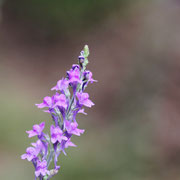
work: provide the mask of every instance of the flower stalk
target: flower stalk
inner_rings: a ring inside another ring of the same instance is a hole
[[[89,49],[87,45],[86,45],[78,58],[78,64],[73,64],[71,69],[67,72],[67,76],[58,81],[56,85],[50,90],[55,90],[56,92],[52,97],[48,96],[44,98],[42,103],[35,105],[39,108],[48,108],[43,111],[50,114],[52,118],[53,122],[50,128],[50,136],[46,133],[43,132],[45,126],[45,122],[38,124],[33,125],[32,130],[26,131],[29,138],[36,136],[38,139],[35,143],[31,143],[32,146],[26,149],[26,153],[21,156],[21,159],[26,159],[32,162],[35,169],[35,179],[44,180],[48,180],[58,173],[60,166],[57,165],[59,156],[61,152],[66,155],[65,149],[69,147],[77,147],[71,140],[73,135],[79,136],[84,133],[84,129],[79,129],[76,117],[78,113],[86,114],[82,106],[91,107],[95,104],[89,99],[89,94],[84,91],[89,83],[98,82],[92,78],[92,72],[85,69],[88,63]],[[54,162],[54,168],[49,170],[49,167],[52,162]],[[70,89],[72,89],[72,94],[71,96]]]

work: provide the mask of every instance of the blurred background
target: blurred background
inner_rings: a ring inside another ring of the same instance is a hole
[[[90,109],[86,109],[88,116],[78,115],[80,128],[86,129],[86,133],[80,137],[74,137],[73,142],[79,147],[67,149],[68,156],[61,155],[59,162],[62,170],[52,179],[71,180],[161,180],[180,180],[180,20],[180,1],[176,0],[64,0],[0,0],[0,7],[0,142],[0,179],[9,180],[15,179],[22,180],[34,180],[34,170],[30,162],[20,160],[20,156],[34,139],[28,139],[25,130],[30,130],[33,124],[45,121],[48,126],[51,122],[50,116],[35,107],[34,103],[40,103],[44,96],[52,95],[51,89],[61,77],[65,76],[66,70],[70,69],[71,65],[77,62],[77,57],[85,44],[89,45],[90,53],[88,69],[94,73],[94,78],[99,81],[89,86],[87,90],[96,106]]]

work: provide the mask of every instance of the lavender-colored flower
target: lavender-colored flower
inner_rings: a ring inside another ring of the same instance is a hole
[[[57,94],[53,96],[54,103],[53,108],[57,106],[58,106],[62,107],[66,109],[67,108],[67,104],[66,97],[64,94],[59,94],[61,95]]]
[[[81,55],[77,58],[80,59],[85,59],[84,55],[84,51],[81,51],[80,54]]]
[[[68,138],[67,137],[63,135],[63,132],[58,126],[56,127],[53,125],[52,124],[50,129],[51,135],[51,142],[54,144],[57,142],[61,143],[62,140],[68,140]]]
[[[84,76],[85,80],[87,80],[89,82],[94,83],[92,82],[97,82],[97,80],[94,80],[92,77],[93,75],[91,71],[87,70],[84,72]]]
[[[37,163],[36,169],[35,172],[35,176],[38,177],[41,175],[44,176],[48,174],[49,176],[49,171],[47,169],[47,164],[46,160],[43,160],[42,162],[38,160]]]
[[[55,86],[50,90],[57,90],[55,91],[61,90],[59,91],[64,91],[68,88],[69,84],[69,81],[63,78],[62,79],[58,81],[56,86]]]
[[[68,139],[65,143],[65,147],[64,145],[65,148],[72,147],[76,147],[76,146],[72,141],[71,143],[71,139]]]
[[[85,109],[81,109],[77,112],[85,115],[87,115],[86,111],[85,113],[84,110]]]
[[[76,122],[70,122],[67,120],[65,120],[64,124],[66,129],[69,134],[73,134],[79,136],[84,133],[85,130],[76,128],[78,127],[78,123]]]
[[[85,59],[84,55],[84,51],[81,51],[80,54],[79,58],[78,56],[80,66],[83,67],[83,64]]]
[[[44,145],[41,140],[38,139],[36,142],[37,143],[31,143],[32,147],[33,145],[35,149],[39,152],[42,152],[40,151],[45,152],[45,150],[46,150]],[[48,146],[47,142],[46,145],[47,146]]]
[[[78,93],[76,94],[80,105],[83,105],[89,107],[93,106],[94,104],[89,98],[89,94],[87,93]]]
[[[83,63],[85,58],[83,57],[85,56],[81,55],[77,58],[79,59],[79,63],[82,64]]]
[[[22,160],[27,159],[29,161],[31,161],[36,158],[37,158],[37,157],[39,153],[39,152],[36,148],[32,147],[28,147],[26,150],[26,154],[23,154],[21,157],[21,159],[24,159]]]
[[[37,124],[33,125],[33,129],[25,132],[29,134],[28,138],[29,136],[29,138],[38,135],[36,136],[41,136],[43,130],[45,126],[45,122],[40,123],[39,125]]]
[[[71,70],[67,72],[70,84],[71,83],[80,83],[81,85],[82,81],[80,78],[80,72],[79,68],[73,68],[75,69],[71,69]]]
[[[53,104],[53,101],[51,97],[47,96],[43,99],[43,103],[38,104],[34,104],[39,108],[42,108],[47,107],[51,108]]]
[[[80,66],[77,64],[73,64],[72,66],[72,70],[79,69],[80,71]]]
[[[71,139],[66,140],[68,141],[63,140],[61,143],[61,145],[60,150],[65,154],[63,155],[67,155],[65,151],[65,148],[72,147],[76,147],[76,146],[72,141],[71,143]]]

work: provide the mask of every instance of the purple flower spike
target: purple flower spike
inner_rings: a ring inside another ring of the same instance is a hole
[[[39,152],[38,150],[32,147],[28,147],[26,150],[26,154],[23,154],[21,157],[21,159],[24,159],[22,160],[27,159],[29,161],[31,161],[38,156]]]
[[[32,130],[26,131],[29,137],[37,136],[38,140],[32,144],[31,142],[32,147],[28,147],[25,154],[21,155],[21,159],[26,159],[29,161],[31,161],[35,169],[35,180],[49,180],[58,173],[60,166],[58,166],[58,158],[61,153],[66,154],[65,150],[69,147],[77,147],[71,140],[73,135],[79,136],[84,133],[85,130],[81,129],[78,129],[78,125],[76,117],[78,113],[87,114],[84,110],[84,106],[90,107],[95,104],[89,99],[89,95],[85,91],[87,85],[93,82],[98,82],[93,79],[91,71],[87,70],[88,59],[89,53],[89,49],[87,45],[85,45],[83,51],[80,52],[80,57],[79,55],[77,64],[73,64],[71,69],[67,73],[66,78],[63,78],[58,81],[55,86],[50,89],[57,91],[52,96],[48,96],[44,97],[43,102],[35,105],[39,108],[47,108],[42,110],[45,112],[48,112],[53,120],[50,126],[50,135],[43,131],[45,127],[45,122],[38,124],[33,125]],[[52,164],[54,168],[51,170]]]
[[[65,121],[64,125],[65,123],[65,127],[67,131],[69,134],[73,134],[79,136],[84,133],[85,130],[76,128],[78,127],[78,123],[74,122],[70,122],[66,120]]]
[[[79,101],[79,104],[82,105],[89,107],[93,106],[94,104],[89,98],[89,97],[88,93],[77,93],[77,97]]]
[[[49,175],[49,171],[47,169],[47,164],[46,160],[43,160],[42,162],[38,160],[37,162],[37,166],[35,172],[35,176],[38,177],[41,175],[44,176],[47,174]]]
[[[47,107],[51,108],[53,104],[53,101],[51,97],[47,96],[43,99],[43,103],[38,104],[34,104],[39,108],[42,108]]]
[[[43,130],[45,126],[45,122],[42,122],[42,123],[38,125],[39,124],[33,125],[33,130],[26,131],[26,133],[27,133],[30,135],[28,136],[29,138],[37,135],[37,136],[41,136]]]
[[[58,95],[60,94],[56,94],[55,96],[54,94],[54,98],[53,96],[54,100],[55,103],[53,107],[59,106],[62,107],[66,109],[67,107],[66,96],[63,94]]]
[[[52,90],[57,90],[55,91],[61,90],[59,91],[64,91],[68,88],[69,82],[69,81],[63,78],[61,78],[63,79],[58,81],[56,86],[51,89]]]
[[[56,128],[54,125],[51,125],[50,132],[51,130],[51,142],[54,144],[57,142],[61,143],[62,140],[68,140],[68,138],[67,137],[63,135],[63,131],[57,126]]]

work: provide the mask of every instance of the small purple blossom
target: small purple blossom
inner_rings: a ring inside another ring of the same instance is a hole
[[[65,143],[65,148],[72,147],[76,147],[76,146],[72,141],[71,143],[71,139],[68,139]]]
[[[29,138],[38,135],[36,136],[41,136],[43,130],[45,126],[45,122],[42,122],[42,123],[38,125],[39,124],[33,125],[33,129],[25,132],[29,134],[28,138],[29,136]]]
[[[68,140],[68,138],[67,137],[63,135],[63,131],[58,127],[56,127],[53,125],[52,124],[50,129],[51,135],[51,142],[54,144],[57,142],[61,143],[62,140]]]
[[[38,152],[42,152],[40,151],[45,152],[46,149],[44,144],[43,144],[41,140],[38,139],[36,142],[37,143],[31,143],[31,144]],[[48,146],[47,142],[46,145],[47,146]]]
[[[78,56],[80,66],[82,67],[80,68],[83,68],[83,64],[85,60],[84,53],[84,51],[81,51],[79,58]]]
[[[72,69],[66,73],[68,73],[69,82],[72,83],[80,83],[81,85],[82,81],[80,78],[80,72],[79,68],[76,68]]]
[[[72,66],[72,70],[79,69],[80,71],[80,66],[77,64],[73,64]]]
[[[65,127],[67,131],[69,134],[73,134],[79,136],[84,133],[85,130],[80,129],[76,128],[78,127],[78,123],[76,122],[70,122],[66,120],[65,121],[64,125],[65,123]]]
[[[65,148],[72,147],[76,147],[76,146],[72,141],[71,143],[71,139],[66,140],[68,141],[63,140],[61,144],[60,150],[65,154],[63,155],[67,155],[65,151]]]
[[[43,108],[46,107],[51,108],[53,104],[53,101],[51,97],[47,96],[43,99],[43,103],[38,104],[34,104],[39,108]]]
[[[94,104],[89,98],[89,94],[87,93],[78,93],[76,94],[80,105],[83,105],[89,107],[93,106]]]
[[[60,94],[60,96],[57,92],[54,96],[50,97],[48,96],[44,98],[43,103],[39,104],[37,104],[35,105],[39,108],[49,107],[47,108],[52,109],[56,107],[57,106],[64,107],[62,108],[67,108],[66,96],[64,94]],[[47,112],[51,112],[48,110],[44,111]]]
[[[79,61],[81,59],[85,60],[83,59],[85,59],[84,55],[84,51],[82,51],[80,52],[80,56],[78,56]]]
[[[57,106],[65,108],[66,109],[67,108],[67,104],[66,97],[64,94],[59,94],[61,95],[57,94],[53,96],[53,99],[55,104],[52,106],[55,107]]]
[[[59,91],[57,90],[61,91],[65,91],[68,87],[69,85],[69,81],[63,78],[62,79],[58,81],[56,86],[55,86],[50,90],[54,90]]]
[[[87,115],[86,111],[85,113],[84,110],[85,109],[81,109],[77,112],[85,115]]]
[[[37,163],[36,169],[35,172],[35,176],[38,177],[41,175],[44,176],[50,173],[49,172],[47,169],[47,162],[48,161],[44,160],[42,162],[38,160]]]
[[[85,56],[81,55],[78,57],[79,61],[81,61],[81,64],[83,62],[85,58],[83,57]]]
[[[21,155],[21,159],[28,159],[26,160],[31,161],[35,158],[37,158],[37,156],[39,153],[39,152],[36,148],[32,147],[28,147],[26,150],[26,154]]]
[[[94,83],[92,82],[97,82],[97,80],[94,80],[92,77],[93,75],[91,71],[87,70],[84,72],[85,81],[86,80],[89,82]]]

